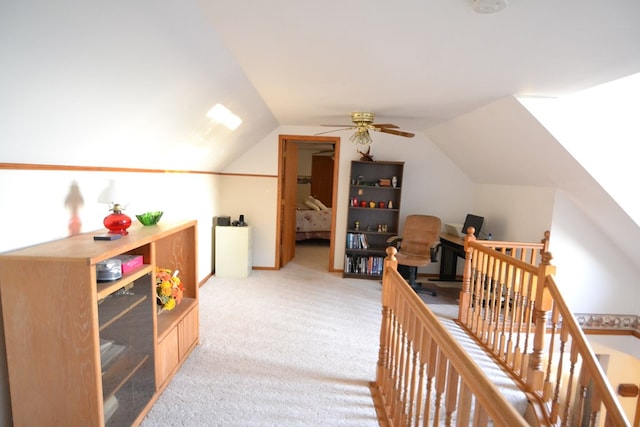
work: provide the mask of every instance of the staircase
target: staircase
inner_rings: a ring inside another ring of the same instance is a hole
[[[436,314],[426,306],[398,273],[394,248],[388,248],[383,277],[383,313],[377,377],[371,388],[382,425],[492,425],[507,426],[530,425],[577,425],[630,426],[613,391],[575,319],[564,302],[554,281],[547,233],[541,243],[525,243],[477,241],[471,232],[465,239],[465,268],[457,319]]]

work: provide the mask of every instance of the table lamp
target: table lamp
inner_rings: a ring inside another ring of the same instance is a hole
[[[100,194],[98,198],[98,202],[108,204],[111,213],[104,218],[103,222],[104,226],[108,229],[110,234],[119,234],[124,235],[129,234],[127,230],[130,226],[132,222],[130,217],[123,213],[124,208],[122,204],[117,202],[122,202],[123,195],[119,191],[115,181],[111,180],[108,185]]]

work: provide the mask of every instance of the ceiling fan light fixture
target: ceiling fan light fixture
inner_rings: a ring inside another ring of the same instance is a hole
[[[507,6],[507,0],[472,0],[472,6],[475,12],[483,14],[487,14],[496,13],[502,10]]]
[[[358,145],[368,145],[372,143],[373,142],[370,136],[368,129],[365,128],[361,129],[360,128],[356,130],[356,132],[348,139],[352,142]]]

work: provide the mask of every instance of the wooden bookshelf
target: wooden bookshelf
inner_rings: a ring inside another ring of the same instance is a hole
[[[138,224],[129,229],[129,234],[113,241],[95,241],[92,236],[106,232],[101,230],[0,254],[0,282],[12,410],[14,425],[52,425],[115,426],[139,424],[157,398],[198,342],[198,306],[196,221],[181,221],[146,227]],[[155,267],[178,270],[185,289],[183,302],[171,311],[158,312],[155,295]],[[142,266],[116,280],[97,283],[95,264],[118,255],[142,255]],[[118,350],[110,354],[107,349]]]

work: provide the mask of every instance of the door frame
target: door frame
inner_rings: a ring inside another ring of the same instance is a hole
[[[339,169],[340,137],[315,136],[303,135],[279,135],[278,156],[277,215],[276,222],[276,233],[275,266],[277,270],[282,268],[281,256],[283,240],[282,211],[284,201],[283,197],[284,191],[284,170],[285,164],[284,159],[286,155],[286,144],[289,143],[303,144],[308,143],[326,143],[334,145],[334,164],[333,173],[332,206],[329,261],[328,268],[329,273],[335,271],[334,266],[335,236],[336,226],[337,200]]]

